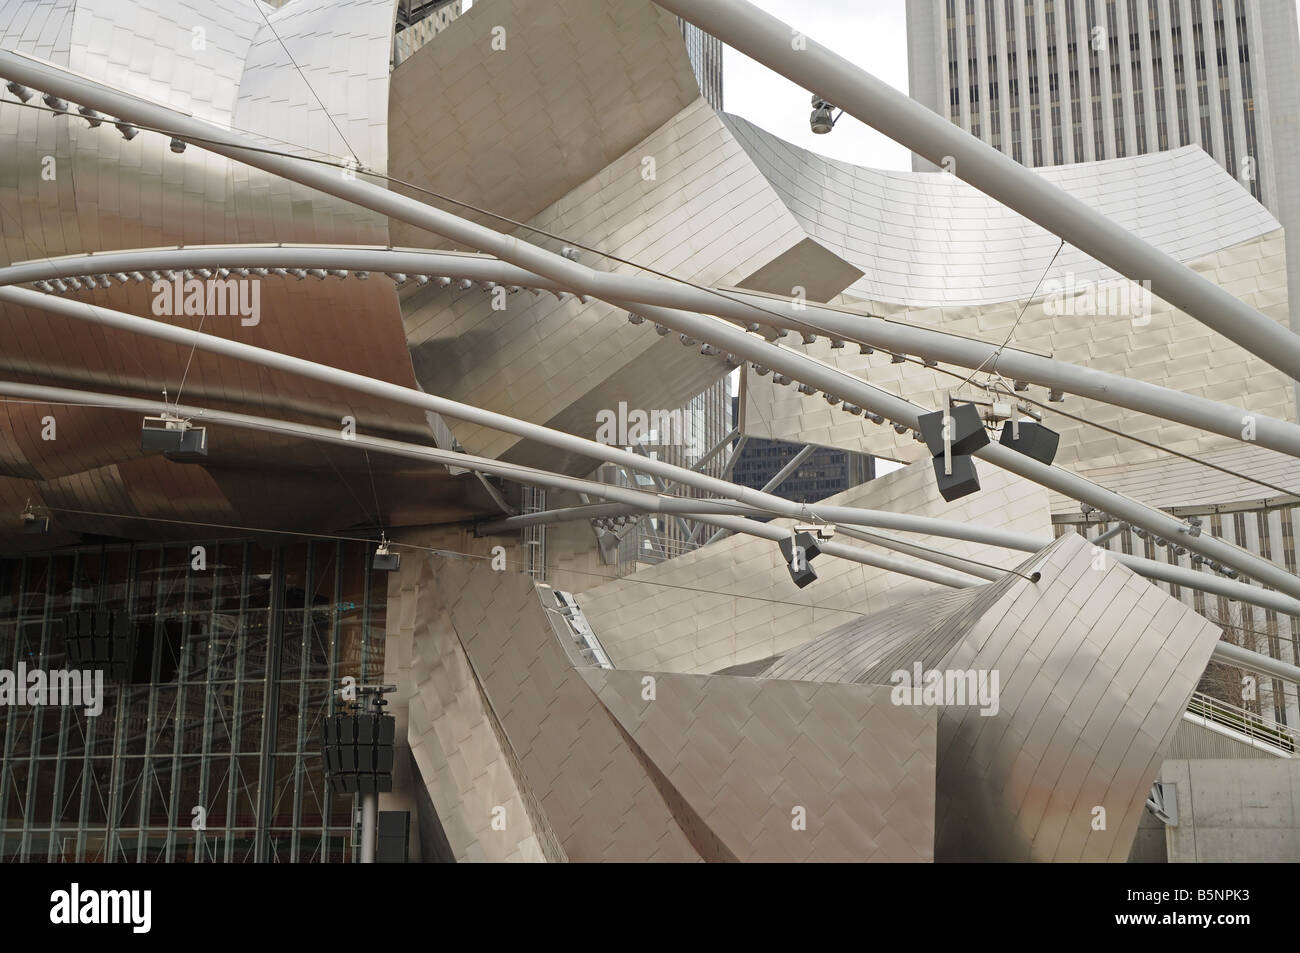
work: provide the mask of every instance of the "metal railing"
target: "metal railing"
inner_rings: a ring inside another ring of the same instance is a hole
[[[1300,739],[1300,731],[1290,726],[1275,723],[1259,714],[1230,704],[1199,691],[1195,691],[1188,704],[1188,711],[1209,721],[1245,735],[1251,739],[1293,754]]]

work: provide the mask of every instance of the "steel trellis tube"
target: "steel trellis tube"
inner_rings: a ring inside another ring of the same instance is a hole
[[[1153,293],[1295,379],[1300,379],[1300,337],[1176,260],[1158,250],[1019,163],[745,0],[655,0],[656,3],[804,88],[812,90],[856,118],[939,166],[951,156],[958,177],[1133,281],[1150,280]]]
[[[558,516],[581,519],[624,512],[681,512],[680,504],[716,508],[728,505],[728,501],[665,497],[459,453],[358,434],[347,439],[337,430],[229,412],[175,405],[176,413],[214,423],[275,433],[284,433],[350,448],[363,447],[392,455],[456,466],[508,477],[523,482],[601,496],[618,502],[507,518],[479,526],[481,533],[518,529],[539,518],[554,520]],[[1111,554],[1138,573],[1294,615],[1300,615],[1300,602],[1284,595],[1159,562],[1120,554]],[[21,383],[0,381],[0,393],[40,401],[79,403],[149,413],[156,409],[156,403],[137,398]],[[830,555],[955,587],[971,585],[966,580],[833,543],[826,550]],[[1228,646],[1238,654],[1223,657],[1300,684],[1300,668],[1236,646]],[[694,519],[776,541],[789,535],[777,527],[736,518],[691,513]],[[906,521],[918,532],[931,532],[944,521],[901,514],[878,513]],[[1016,548],[1035,551],[1048,543],[1024,536]],[[968,526],[966,533],[980,532],[980,527]],[[595,509],[612,511],[596,514]]]
[[[954,333],[855,314],[809,302],[796,303],[791,300],[738,289],[704,291],[688,285],[636,275],[608,274],[603,283],[640,305],[656,305],[715,314],[746,326],[754,322],[788,330],[811,330],[885,350],[970,369],[992,367],[1005,376],[1183,424],[1293,456],[1300,456],[1300,425],[1155,384],[1060,361],[1012,347],[1006,348]],[[25,262],[0,268],[0,284],[20,284],[65,277],[118,272],[174,270],[200,266],[344,269],[407,274],[438,274],[509,286],[526,286],[557,293],[571,290],[558,282],[487,255],[353,246],[311,246],[217,245],[99,253]],[[1248,418],[1253,422],[1254,440],[1242,439]]]
[[[699,337],[915,428],[921,408],[811,359],[771,345],[718,319],[661,308],[647,309],[607,291],[608,273],[599,272],[523,241],[307,160],[256,151],[246,139],[168,108],[139,99],[20,54],[0,50],[0,74],[18,82],[144,126],[167,129],[182,139],[190,138],[202,148],[295,181],[486,252],[625,309],[636,310],[669,327]],[[1185,534],[1185,525],[1162,512],[1113,493],[1060,468],[1047,466],[993,443],[978,453],[987,460],[1166,538],[1177,539],[1185,547],[1300,599],[1300,579],[1273,563],[1215,538]],[[545,428],[511,422],[534,430],[527,435],[546,442]],[[1244,307],[1209,282],[1199,279],[1209,289]],[[472,409],[474,413],[509,423],[509,418]],[[786,501],[760,493],[763,505]],[[628,453],[646,473],[651,463]],[[1197,310],[1165,297],[1190,314]],[[1277,353],[1286,350],[1280,342],[1269,340]],[[812,514],[803,507],[796,515],[806,518]],[[5,296],[24,291],[4,288]],[[1021,172],[1010,159],[993,153]],[[611,458],[578,449],[603,460]],[[621,457],[610,462],[633,464]],[[950,125],[934,115],[941,127]],[[1249,316],[1262,317],[1246,307]]]
[[[524,483],[601,496],[645,511],[670,513],[687,511],[687,507],[663,505],[692,503],[689,499],[664,497],[643,491],[583,480],[519,465],[388,439],[355,434],[346,438],[337,430],[229,412],[187,406],[169,405],[171,412],[204,422],[296,436],[349,448],[360,448],[503,476]],[[155,412],[158,404],[143,399],[10,382],[0,381],[0,393],[40,401],[95,405],[146,413]],[[821,546],[828,555],[952,587],[965,587],[975,583],[970,578],[840,544],[831,543]],[[790,538],[790,530],[738,516],[689,514],[703,522],[772,541]],[[744,513],[748,508],[722,500],[700,501],[716,510],[731,507]]]

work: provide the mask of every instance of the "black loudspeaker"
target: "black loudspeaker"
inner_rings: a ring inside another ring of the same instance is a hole
[[[821,553],[819,542],[815,536],[807,532],[799,532],[794,538],[793,544],[789,536],[777,541],[787,566],[792,564],[794,557],[794,545],[799,546],[803,551],[805,564],[809,562]]]
[[[124,611],[102,611],[86,610],[72,613],[62,619],[63,632],[68,663],[70,667],[80,669],[101,669],[109,681],[123,681],[129,677],[134,654],[134,634],[129,615]]]
[[[391,791],[394,757],[395,719],[391,716],[368,712],[354,715],[342,714],[329,717],[323,726],[321,738],[324,767],[330,788],[337,793],[370,793]]]
[[[1008,421],[1003,424],[1000,436],[1001,444],[1047,465],[1051,464],[1058,449],[1060,437],[1058,433],[1037,422],[1022,422],[1018,424],[1019,439],[1013,438],[1013,425]]]
[[[23,533],[27,535],[41,535],[48,534],[50,527],[50,517],[46,516],[29,516],[25,515],[23,518]]]
[[[377,572],[381,571],[392,572],[400,571],[400,554],[396,553],[376,553],[373,558],[372,565],[372,569]]]
[[[818,578],[810,563],[805,565],[802,570],[796,570],[792,568],[789,562],[786,562],[786,568],[796,586],[801,589],[805,587]]]
[[[954,454],[951,459],[952,475],[944,475],[944,457],[940,455],[933,458],[933,464],[939,491],[944,500],[949,502],[978,491],[980,487],[973,458],[967,455],[958,455]]]
[[[376,863],[404,863],[408,862],[409,812],[401,811],[380,811],[378,815]]]
[[[951,409],[952,425],[951,451],[953,456],[971,454],[990,442],[978,409],[972,404],[958,404]],[[934,456],[940,456],[944,453],[943,426],[944,411],[940,410],[918,416],[918,425],[930,453]]]

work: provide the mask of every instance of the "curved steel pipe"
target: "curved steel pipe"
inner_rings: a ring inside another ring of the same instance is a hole
[[[922,408],[814,360],[759,340],[719,319],[660,307],[644,307],[619,296],[613,274],[597,271],[533,245],[356,178],[346,178],[333,169],[303,159],[258,151],[242,136],[12,51],[0,51],[0,74],[26,85],[149,127],[162,128],[209,151],[292,180],[483,251],[622,308],[636,310],[666,326],[719,345],[736,354],[768,366],[913,427]],[[1163,537],[1177,539],[1185,547],[1299,599],[1300,579],[1276,564],[1212,537],[1187,535],[1188,526],[1164,513],[1102,488],[1061,468],[1047,466],[994,443],[979,452],[980,457]],[[548,443],[556,434],[534,425],[523,425],[506,417],[470,408],[484,425],[519,433],[512,427],[527,426],[529,436]],[[361,389],[377,387],[379,383],[348,374]],[[5,296],[36,293],[8,287],[0,290]],[[628,454],[642,461],[640,469],[649,473],[651,461]],[[328,369],[337,384],[343,380],[338,369]],[[1203,279],[1197,279],[1222,296],[1227,294]],[[426,394],[429,400],[466,408]],[[786,502],[771,496],[762,503]],[[449,410],[429,407],[454,417]]]
[[[1300,337],[1176,260],[1106,218],[1091,207],[929,109],[745,0],[654,0],[657,4],[829,102],[939,166],[954,159],[956,176],[1132,280],[1148,280],[1157,296],[1293,378],[1300,381]]]
[[[742,325],[757,323],[788,330],[817,330],[832,337],[971,369],[995,365],[1003,375],[1171,421],[1300,458],[1300,425],[1147,382],[1066,363],[1033,352],[999,346],[962,335],[854,313],[812,303],[801,303],[795,313],[792,300],[738,289],[701,290],[689,285],[632,275],[611,275],[607,284],[640,306],[655,305],[714,314]],[[556,293],[574,290],[551,279],[492,257],[473,253],[439,252],[354,246],[215,246],[118,251],[29,261],[0,268],[0,285],[27,283],[71,276],[175,270],[202,266],[312,268],[437,275],[539,289]],[[1246,441],[1242,435],[1248,417],[1253,423],[1254,440]]]

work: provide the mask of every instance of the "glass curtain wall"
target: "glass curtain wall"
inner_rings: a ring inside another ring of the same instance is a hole
[[[104,684],[103,709],[91,717],[79,706],[0,705],[0,858],[5,861],[230,862],[252,861],[333,862],[352,860],[352,797],[331,795],[324,783],[319,740],[321,720],[341,705],[333,693],[346,675],[363,682],[383,679],[387,574],[369,572],[369,544],[313,539],[273,545],[255,541],[194,542],[181,545],[113,545],[0,561],[0,669],[61,670],[68,667],[60,622],[71,613],[90,610],[126,611],[135,644],[130,674],[123,682]]]

